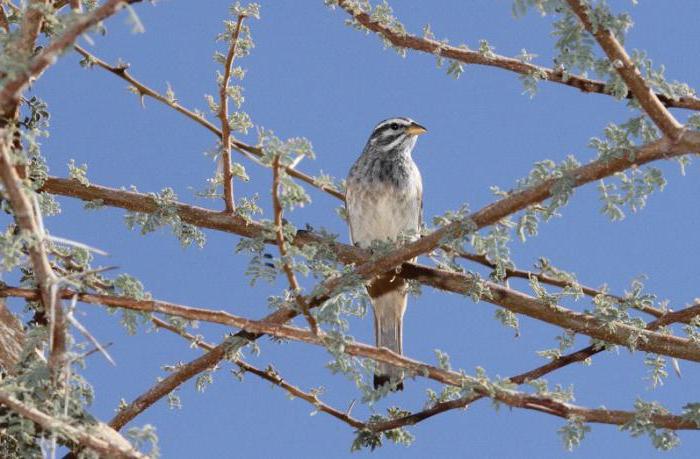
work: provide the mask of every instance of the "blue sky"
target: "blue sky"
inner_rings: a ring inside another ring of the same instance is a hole
[[[456,82],[435,66],[434,57],[410,52],[404,60],[377,40],[344,26],[345,13],[326,9],[320,1],[283,1],[262,3],[262,20],[251,21],[256,48],[241,64],[246,69],[245,108],[255,122],[282,137],[305,136],[313,143],[318,159],[301,163],[303,170],[343,178],[378,120],[393,116],[409,116],[429,128],[413,154],[423,174],[425,215],[430,217],[467,202],[475,210],[493,201],[489,186],[510,187],[538,160],[575,154],[584,163],[595,156],[585,145],[610,122],[623,122],[634,114],[611,98],[544,83],[536,97],[529,99],[515,75],[491,68],[469,67]],[[173,186],[182,201],[219,208],[221,203],[195,199],[191,188],[201,189],[215,166],[203,153],[216,145],[210,132],[149,99],[143,109],[124,82],[99,69],[82,70],[75,54],[69,54],[41,78],[32,91],[47,101],[52,113],[51,136],[43,145],[53,175],[66,176],[69,158],[88,165],[90,181],[116,187],[133,185],[146,192]],[[614,293],[623,293],[633,278],[646,273],[648,289],[678,309],[696,297],[699,206],[693,204],[700,191],[698,166],[693,164],[683,178],[676,163],[660,164],[670,182],[664,191],[653,195],[645,210],[613,224],[602,215],[594,185],[578,190],[562,217],[542,226],[540,235],[524,244],[513,243],[513,256],[519,267],[529,268],[540,255],[577,274],[581,282],[598,287],[606,282]],[[321,457],[350,455],[352,429],[325,415],[309,416],[312,407],[251,376],[237,383],[226,364],[214,375],[215,383],[200,395],[190,383],[179,390],[184,407],[173,411],[163,401],[136,419],[133,425],[156,424],[164,457]],[[112,255],[103,261],[140,278],[155,298],[258,318],[267,315],[266,296],[279,292],[283,283],[250,289],[244,275],[247,259],[233,254],[237,236],[207,231],[207,247],[183,249],[167,230],[145,237],[124,227],[122,210],[82,211],[82,203],[60,198],[64,213],[45,222],[52,233],[102,248]],[[135,6],[147,32],[133,36],[124,13],[108,21],[108,37],[95,37],[94,53],[111,63],[122,57],[139,80],[164,92],[169,81],[182,105],[206,109],[203,94],[215,94],[214,39],[227,15],[228,1],[169,1]],[[439,416],[410,429],[417,439],[411,448],[389,444],[372,454],[376,457],[605,457],[658,456],[646,438],[633,439],[615,427],[596,425],[576,452],[566,454],[556,433],[563,420],[535,412],[493,408],[484,400],[468,409]],[[557,328],[522,317],[520,338],[494,320],[494,306],[426,289],[421,297],[411,299],[405,321],[405,353],[412,358],[434,362],[434,348],[449,352],[454,366],[470,372],[482,365],[491,376],[515,374],[544,363],[534,352],[554,346]],[[550,20],[534,14],[515,20],[508,1],[471,1],[416,2],[393,0],[396,14],[414,34],[428,22],[437,37],[475,47],[486,38],[499,54],[516,55],[524,48],[539,55],[535,62],[549,66],[553,48]],[[182,340],[165,332],[127,336],[114,318],[95,306],[80,305],[83,320],[99,339],[111,342],[117,368],[95,355],[85,373],[98,392],[92,413],[109,420],[121,397],[131,401],[164,374],[159,365],[191,360],[199,354]],[[677,412],[687,402],[697,401],[698,368],[682,361],[683,378],[669,377],[663,387],[650,391],[642,356],[623,351],[595,356],[592,367],[570,366],[547,377],[551,384],[574,385],[577,404],[630,409],[635,399],[658,400]],[[646,50],[655,62],[667,64],[667,76],[700,87],[700,71],[691,34],[700,11],[700,3],[690,0],[667,2],[611,2],[614,8],[628,8],[636,21],[626,46]],[[250,360],[263,367],[271,362],[285,378],[305,389],[325,385],[324,400],[343,409],[358,395],[350,382],[323,369],[329,358],[325,350],[298,344],[279,345],[263,338],[261,356]],[[346,228],[333,211],[339,202],[312,189],[313,204],[286,216],[297,225],[324,226],[347,240]],[[408,381],[405,391],[378,404],[377,411],[394,404],[414,410],[422,407],[429,381]],[[267,209],[271,172],[244,161],[252,181],[236,185],[237,197],[260,193]],[[697,434],[685,432],[671,457],[695,457],[700,444]],[[372,323],[370,318],[352,323],[351,335],[369,343]],[[222,339],[223,327],[203,327],[201,331],[212,343]],[[359,406],[352,413],[366,419],[369,409]],[[572,306],[580,310],[590,306],[584,300]],[[527,284],[512,284],[528,292]]]

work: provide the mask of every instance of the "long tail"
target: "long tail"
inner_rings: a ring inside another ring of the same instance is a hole
[[[369,289],[372,300],[375,322],[375,335],[377,347],[384,347],[402,355],[402,332],[403,318],[407,303],[407,289],[404,279],[393,277],[383,276],[373,282]],[[403,370],[385,363],[377,363],[374,378],[374,385],[375,389],[387,383],[396,383],[396,390],[403,390]]]

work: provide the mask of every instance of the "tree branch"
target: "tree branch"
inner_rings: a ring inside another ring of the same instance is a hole
[[[5,406],[19,415],[32,421],[39,425],[45,430],[59,433],[68,437],[82,446],[92,449],[104,457],[145,459],[146,456],[137,451],[122,437],[115,433],[109,437],[86,432],[82,429],[74,427],[65,422],[50,416],[20,401],[4,391],[0,391],[0,404]]]
[[[598,24],[594,26],[589,16],[590,10],[581,0],[566,0],[569,6],[579,19],[589,33],[594,36],[620,76],[625,82],[631,92],[644,110],[664,134],[674,141],[679,139],[683,131],[683,127],[664,106],[657,95],[651,90],[623,47],[611,31]]]
[[[159,400],[196,375],[216,366],[223,359],[230,348],[230,344],[226,340],[205,354],[182,366],[138,397],[126,407],[122,409],[110,420],[109,425],[116,430],[119,430],[138,415]]]
[[[505,273],[506,279],[513,278],[518,278],[528,280],[532,277],[536,278],[541,283],[561,288],[569,286],[575,286],[571,282],[561,279],[539,272],[506,268]],[[453,250],[448,247],[441,247],[441,248],[467,260],[480,264],[495,270],[496,265],[488,260],[485,256],[462,251],[458,252]],[[602,295],[612,298],[619,302],[625,301],[622,297],[605,292],[576,282],[575,285],[579,287],[582,293],[592,298]],[[668,312],[661,309],[651,306],[643,304],[634,304],[632,307],[640,311],[651,315],[657,318],[664,316]]]
[[[361,343],[351,342],[344,342],[343,352],[350,355],[368,358],[403,368],[417,375],[423,376],[443,383],[459,387],[469,386],[476,394],[489,397],[511,406],[540,411],[565,418],[575,415],[588,422],[615,424],[621,425],[632,419],[636,413],[616,410],[586,408],[558,401],[550,397],[539,395],[533,395],[486,384],[478,379],[459,373],[442,369],[408,358],[384,348],[378,348]],[[209,312],[206,316],[228,316],[226,321],[253,333],[263,333],[285,339],[298,341],[325,347],[330,339],[326,334],[322,333],[317,336],[310,332],[294,327],[239,318],[223,312]],[[698,426],[692,421],[679,416],[665,414],[655,416],[651,419],[657,427],[679,430],[697,430]]]
[[[472,395],[454,400],[439,402],[427,409],[399,418],[375,424],[369,427],[375,432],[380,432],[418,423],[433,416],[454,409],[463,408],[484,397],[481,395]],[[547,374],[564,367],[570,364],[583,361],[603,351],[604,348],[591,345],[571,353],[554,359],[548,363],[526,372],[507,378],[513,383],[520,385],[537,379]],[[657,330],[662,327],[677,322],[686,322],[700,314],[700,304],[696,304],[682,310],[666,314],[663,319],[657,319],[647,324],[646,330]]]
[[[75,45],[75,50],[97,66],[115,75],[128,82],[137,89],[140,95],[150,97],[159,102],[173,109],[194,121],[214,134],[220,139],[222,138],[222,131],[202,116],[184,107],[175,101],[170,100],[156,91],[137,80],[127,70],[129,66],[113,66],[95,56],[80,46]],[[334,188],[321,184],[313,177],[294,168],[285,166],[285,172],[291,176],[317,188],[336,198],[344,200],[344,195]],[[258,159],[262,158],[264,155],[261,148],[249,145],[241,141],[235,139],[231,139],[231,148],[245,156],[251,156]]]
[[[49,363],[54,383],[58,383],[65,362],[66,340],[65,334],[66,330],[64,314],[59,300],[52,295],[52,289],[57,280],[50,264],[44,245],[44,235],[39,225],[35,211],[39,211],[33,205],[22,189],[22,184],[10,156],[10,150],[7,144],[9,135],[5,129],[0,129],[0,177],[6,194],[12,208],[15,220],[21,232],[33,242],[28,244],[27,248],[40,294],[39,298],[43,305],[44,311],[49,313],[50,338],[50,354]]]
[[[262,370],[248,363],[241,359],[235,359],[234,362],[242,371],[251,373],[262,379],[266,380],[288,392],[291,396],[302,399],[313,405],[317,410],[328,414],[338,419],[355,428],[361,428],[366,427],[364,423],[350,416],[346,413],[336,409],[320,400],[317,394],[310,392],[306,392],[288,383],[270,366],[267,370]],[[187,332],[177,328],[158,318],[153,318],[152,321],[157,326],[168,330],[179,335],[195,344],[200,348],[207,351],[213,350],[214,346],[201,340]]]
[[[607,324],[592,316],[572,311],[558,306],[548,305],[525,294],[492,283],[488,285],[492,298],[483,297],[483,300],[556,326],[611,343],[627,347],[633,345],[639,350],[693,361],[700,362],[700,349],[689,340],[675,336],[638,328],[622,323]],[[75,296],[81,302],[148,312],[164,313],[188,319],[231,326],[248,332],[246,339],[257,339],[249,335],[268,334],[268,329],[275,329],[283,323],[296,317],[297,313],[289,309],[281,309],[260,321],[253,321],[227,312],[186,306],[159,300],[138,300],[130,298],[74,292],[69,290],[62,290],[56,294],[67,299]],[[33,300],[38,296],[35,290],[6,287],[0,290],[0,296],[15,296]],[[673,320],[677,317],[686,318],[692,313],[698,314],[696,310],[681,314],[677,312],[668,314],[666,320]],[[441,272],[441,279],[456,276],[462,284],[470,282],[452,273]],[[316,306],[321,301],[316,301],[309,306]],[[468,285],[464,289],[469,289]]]
[[[494,67],[523,75],[543,75],[545,80],[576,88],[583,92],[610,95],[609,91],[605,82],[567,74],[561,71],[535,65],[516,59],[494,54],[489,55],[463,48],[451,46],[438,41],[409,34],[400,34],[374,20],[367,14],[357,10],[346,0],[338,0],[338,5],[354,18],[357,22],[368,30],[380,35],[396,47],[411,49],[469,64],[473,64]],[[668,97],[662,94],[655,94],[665,106],[695,110],[700,110],[700,99],[693,97],[682,97],[677,100]],[[633,97],[633,92],[628,92],[627,98]]]
[[[229,84],[233,62],[235,58],[237,44],[242,24],[245,16],[238,16],[236,27],[232,37],[232,41],[226,58],[223,78],[220,84],[220,103],[218,115],[220,119],[221,129],[222,159],[224,197],[226,212],[232,213],[235,209],[235,204],[233,192],[233,179],[231,167],[231,129],[228,110],[228,101],[229,97],[228,92]]]
[[[283,208],[280,202],[279,195],[281,185],[280,180],[280,156],[275,156],[273,160],[273,175],[272,196],[276,241],[280,255],[282,267],[285,273],[293,296],[297,305],[306,319],[313,333],[317,335],[319,330],[316,319],[310,314],[308,305],[301,293],[301,289],[289,260],[284,233]]]

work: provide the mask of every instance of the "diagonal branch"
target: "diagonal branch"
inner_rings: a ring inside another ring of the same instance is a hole
[[[476,230],[493,224],[504,218],[529,206],[552,197],[552,187],[557,184],[557,179],[550,179],[520,191],[514,192],[470,215],[468,222],[462,221],[453,222],[416,241],[368,262],[369,253],[356,247],[333,242],[309,232],[298,232],[292,243],[298,246],[309,244],[328,244],[342,262],[359,264],[356,274],[369,279],[373,274],[390,271],[402,263],[401,276],[406,278],[415,266],[405,261],[432,250],[441,245],[444,239],[462,235],[468,230]],[[574,188],[627,169],[654,161],[700,151],[700,132],[686,131],[680,143],[673,143],[667,139],[655,141],[632,151],[625,157],[597,160],[571,171],[568,178]],[[101,200],[103,204],[139,212],[152,213],[158,210],[157,202],[146,194],[113,189],[92,184],[87,187],[74,180],[48,177],[41,190],[49,193],[78,198],[86,201]],[[237,215],[226,215],[199,207],[178,203],[173,206],[182,221],[201,227],[233,233],[246,237],[259,237],[264,234],[262,225],[248,221]],[[463,293],[464,285],[441,281],[434,276],[427,275],[425,270],[421,268],[419,275],[426,284]]]
[[[368,30],[380,35],[396,47],[410,49],[450,59],[464,63],[494,67],[523,75],[542,75],[544,80],[576,88],[583,92],[610,95],[609,91],[605,82],[574,75],[565,74],[561,71],[535,65],[516,59],[494,54],[487,54],[459,47],[452,46],[435,40],[404,33],[399,33],[384,25],[372,19],[369,15],[354,8],[349,0],[338,0],[338,5],[353,17],[355,21]],[[695,110],[700,110],[700,99],[693,97],[682,97],[676,100],[661,94],[655,95],[665,106]],[[633,97],[633,93],[629,91],[627,98]]]
[[[235,359],[234,362],[242,371],[251,373],[280,387],[289,393],[291,396],[302,399],[313,405],[318,411],[326,413],[338,419],[355,428],[361,428],[366,427],[364,423],[354,418],[347,413],[334,408],[320,400],[317,394],[310,392],[306,392],[287,382],[271,367],[265,370],[262,370],[248,363],[241,359]],[[203,341],[183,330],[177,328],[158,318],[153,318],[152,321],[158,327],[166,329],[183,337],[196,345],[200,348],[207,351],[211,351],[214,347],[213,345]]]
[[[235,58],[237,45],[243,21],[245,17],[242,15],[238,17],[236,26],[225,62],[224,74],[220,86],[219,94],[220,98],[219,111],[218,115],[220,120],[221,127],[222,163],[223,174],[224,198],[226,208],[226,212],[232,213],[235,209],[235,204],[233,192],[233,179],[231,166],[231,128],[229,119],[228,106],[229,95],[228,92],[233,62]]]
[[[657,95],[651,90],[623,47],[612,32],[600,24],[593,24],[590,15],[590,9],[580,0],[566,0],[569,6],[579,19],[589,33],[593,35],[619,74],[627,85],[630,91],[648,115],[665,135],[674,141],[679,139],[683,131],[683,127],[666,108]]]
[[[565,403],[544,395],[534,395],[502,388],[492,384],[485,383],[476,378],[423,363],[395,353],[385,348],[379,348],[356,342],[344,342],[342,348],[345,354],[368,358],[406,369],[417,375],[423,376],[440,382],[462,388],[468,387],[476,394],[489,397],[514,407],[534,410],[565,418],[578,415],[586,422],[613,424],[622,425],[634,418],[635,413],[620,410],[592,409]],[[247,331],[255,333],[263,333],[285,339],[298,341],[325,347],[332,342],[332,338],[323,333],[316,335],[308,331],[294,327],[277,324],[272,324],[240,318],[228,314],[230,320],[244,326]],[[698,426],[694,421],[670,414],[652,415],[652,422],[658,427],[679,430],[698,430]]]
[[[230,347],[226,340],[205,354],[182,366],[138,397],[126,407],[122,409],[110,420],[109,425],[116,430],[119,430],[139,414],[151,406],[156,402],[196,375],[214,367],[222,360],[224,359]]]

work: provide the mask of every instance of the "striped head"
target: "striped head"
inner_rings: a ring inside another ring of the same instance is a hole
[[[417,136],[427,132],[427,129],[409,118],[400,117],[385,120],[379,123],[374,129],[369,139],[365,150],[370,149],[376,152],[389,154],[396,153],[411,152],[417,140]]]

